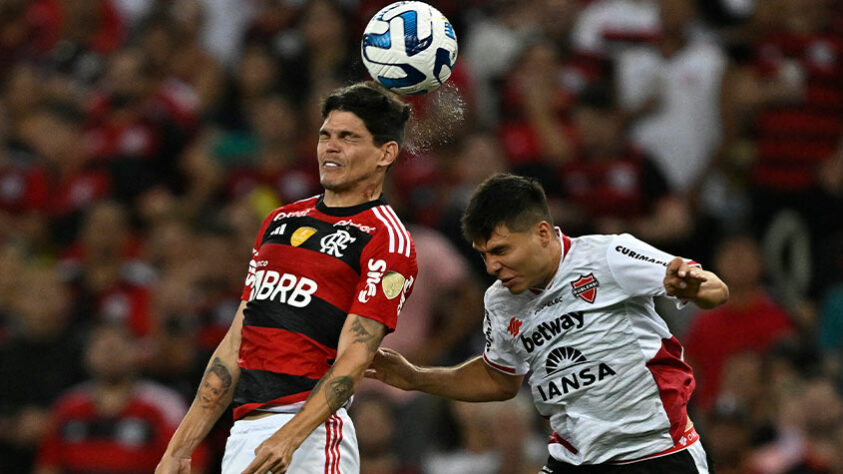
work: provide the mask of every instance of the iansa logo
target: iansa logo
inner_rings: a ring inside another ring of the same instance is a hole
[[[545,363],[546,372],[549,380],[535,385],[539,395],[543,401],[557,399],[572,392],[584,389],[609,377],[616,375],[616,371],[605,362],[591,362],[577,349],[565,346],[559,346],[550,351]],[[554,376],[551,380],[550,376]]]
[[[596,299],[597,288],[599,287],[599,282],[594,276],[592,272],[587,275],[581,276],[576,280],[571,282],[573,295],[589,303],[593,304]]]
[[[546,371],[549,375],[553,373],[587,361],[586,357],[578,350],[570,347],[557,347],[550,352],[546,361]]]

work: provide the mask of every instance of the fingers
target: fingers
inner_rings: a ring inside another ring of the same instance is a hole
[[[286,472],[285,466],[279,465],[271,459],[271,457],[267,452],[262,450],[262,445],[255,449],[256,454],[255,458],[243,472],[242,474],[264,474],[270,471],[274,474],[278,474]]]
[[[679,270],[684,263],[683,259],[676,257],[669,262],[667,266],[666,273],[668,276],[677,274]]]

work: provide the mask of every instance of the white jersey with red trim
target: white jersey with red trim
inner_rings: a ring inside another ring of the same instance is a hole
[[[505,373],[521,375],[531,372],[529,381],[535,405],[541,415],[549,418],[554,434],[549,445],[550,455],[561,461],[574,464],[591,464],[631,460],[669,450],[684,440],[687,417],[686,406],[695,385],[691,369],[683,360],[682,348],[654,307],[654,297],[665,296],[663,281],[667,264],[674,257],[629,235],[592,235],[570,239],[558,231],[563,244],[563,255],[555,276],[546,289],[513,295],[498,280],[486,291],[484,329],[486,343],[484,358],[487,364]]]

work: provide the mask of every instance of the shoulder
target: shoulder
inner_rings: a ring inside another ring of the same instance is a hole
[[[570,257],[577,258],[585,258],[591,260],[605,255],[607,249],[611,248],[615,241],[618,235],[614,234],[593,234],[571,238],[571,248],[566,258]]]
[[[295,217],[293,216],[305,215],[311,212],[315,207],[321,195],[316,195],[286,204],[285,204],[273,210],[267,217],[267,219],[273,219],[280,216]]]
[[[378,242],[387,247],[388,251],[392,253],[402,254],[406,257],[414,257],[415,251],[415,244],[412,235],[397,214],[389,204],[381,204],[371,208],[358,215],[361,223],[367,226],[366,230],[370,232],[374,241]]]
[[[525,306],[527,297],[523,294],[519,295],[514,295],[499,281],[497,280],[487,288],[484,297],[484,304],[488,317],[492,319],[505,319],[508,321],[511,317],[519,315]]]

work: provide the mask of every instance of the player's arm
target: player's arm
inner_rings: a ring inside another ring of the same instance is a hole
[[[208,433],[231,402],[240,373],[238,361],[243,321],[246,302],[242,300],[231,326],[211,357],[196,395],[187,413],[174,434],[156,470],[156,474],[179,473],[190,473],[190,458],[193,452]]]
[[[715,273],[691,266],[681,258],[677,257],[668,263],[664,279],[664,286],[668,295],[693,302],[702,309],[711,309],[727,301],[729,296],[729,291],[727,286]]]
[[[484,361],[482,356],[478,356],[453,367],[419,367],[411,363],[396,351],[381,347],[366,375],[403,390],[419,391],[451,399],[472,402],[479,402],[505,400],[512,398],[518,393],[523,381],[524,375],[509,375],[492,368]]]
[[[366,368],[370,365],[387,330],[385,325],[377,321],[354,314],[349,314],[342,329],[339,340],[337,358],[329,371],[317,383],[303,407],[290,421],[260,445],[255,451],[256,457],[243,474],[284,473],[288,467],[293,453],[309,435],[333,413],[345,404],[363,378]]]

